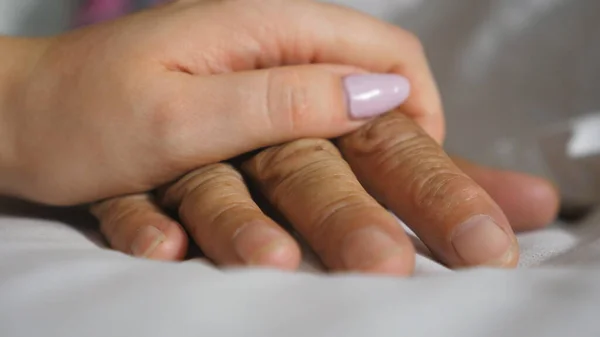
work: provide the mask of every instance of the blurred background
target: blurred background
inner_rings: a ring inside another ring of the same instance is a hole
[[[399,25],[416,33],[423,41],[442,94],[446,110],[448,133],[446,146],[449,152],[473,159],[481,163],[527,171],[549,176],[544,164],[548,153],[564,151],[563,143],[570,139],[570,119],[600,110],[600,0],[335,0],[330,2],[351,6]],[[48,35],[57,33],[67,28],[78,0],[0,0],[0,33],[16,35]],[[546,139],[548,130],[560,134],[558,142]],[[541,150],[547,155],[540,155],[538,140],[543,138],[548,148]],[[574,184],[571,177],[559,182],[561,186]],[[558,162],[564,159],[559,154],[553,161]],[[579,182],[581,186],[589,185],[585,179]],[[555,182],[562,178],[553,176]]]

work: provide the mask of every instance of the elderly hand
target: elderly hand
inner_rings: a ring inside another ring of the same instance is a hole
[[[393,112],[377,119],[355,132],[338,140],[339,151],[331,142],[320,139],[305,139],[266,149],[245,161],[242,170],[292,226],[314,249],[326,266],[334,270],[346,270],[407,275],[413,270],[415,254],[413,246],[403,230],[383,206],[388,207],[408,225],[441,261],[451,267],[484,265],[511,267],[518,261],[518,248],[513,232],[538,228],[550,222],[557,212],[557,193],[549,183],[535,177],[481,167],[456,158],[448,158],[438,144],[402,113]],[[209,258],[221,265],[256,265],[295,270],[300,260],[300,251],[295,239],[259,208],[251,196],[240,173],[229,164],[213,164],[194,171],[163,190],[157,200],[141,195],[113,199],[96,205],[93,210],[100,221],[102,230],[113,247],[124,252],[153,259],[181,259],[187,251],[187,237],[183,225]],[[166,215],[160,207],[176,210],[182,224]],[[371,195],[375,196],[384,206],[380,205]]]

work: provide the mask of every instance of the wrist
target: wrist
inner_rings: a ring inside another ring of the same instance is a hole
[[[18,117],[22,112],[22,108],[25,89],[33,74],[33,70],[47,47],[49,39],[35,39],[6,37],[0,36],[0,194],[14,194],[21,166],[17,147],[18,123]]]

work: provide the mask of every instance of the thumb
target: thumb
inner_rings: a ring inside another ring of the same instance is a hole
[[[190,131],[182,140],[186,142],[185,147],[194,146],[195,164],[226,159],[259,148],[307,137],[322,138],[336,137],[357,129],[369,119],[394,109],[406,100],[410,90],[408,81],[403,76],[387,74],[367,74],[350,67],[323,65],[302,65],[233,73],[204,77],[190,77],[188,85],[183,86],[189,100],[189,107],[195,111],[201,110],[192,121]]]

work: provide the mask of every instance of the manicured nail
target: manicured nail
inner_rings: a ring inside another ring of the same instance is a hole
[[[134,256],[147,258],[151,256],[161,243],[163,243],[167,239],[165,235],[157,228],[153,226],[146,226],[138,231],[137,235],[131,245],[131,251]]]
[[[342,242],[341,251],[341,258],[345,267],[350,270],[368,270],[374,267],[396,255],[402,255],[402,249],[398,243],[392,239],[389,235],[378,228],[374,227],[368,227],[357,230],[346,235]]]
[[[277,266],[287,263],[294,251],[290,240],[280,231],[262,222],[248,224],[243,227],[234,235],[233,242],[235,251],[242,260],[249,265]]]
[[[466,264],[476,266],[474,265],[504,266],[512,260],[513,256],[512,242],[507,233],[498,226],[491,217],[484,215],[478,215],[469,219],[458,227],[452,237],[452,244],[458,255]]]
[[[408,98],[410,91],[410,85],[407,79],[403,76],[390,74],[367,74],[365,75],[351,75],[344,78],[344,85],[348,100],[350,117],[356,119],[363,119],[377,116],[390,111],[399,106]]]

